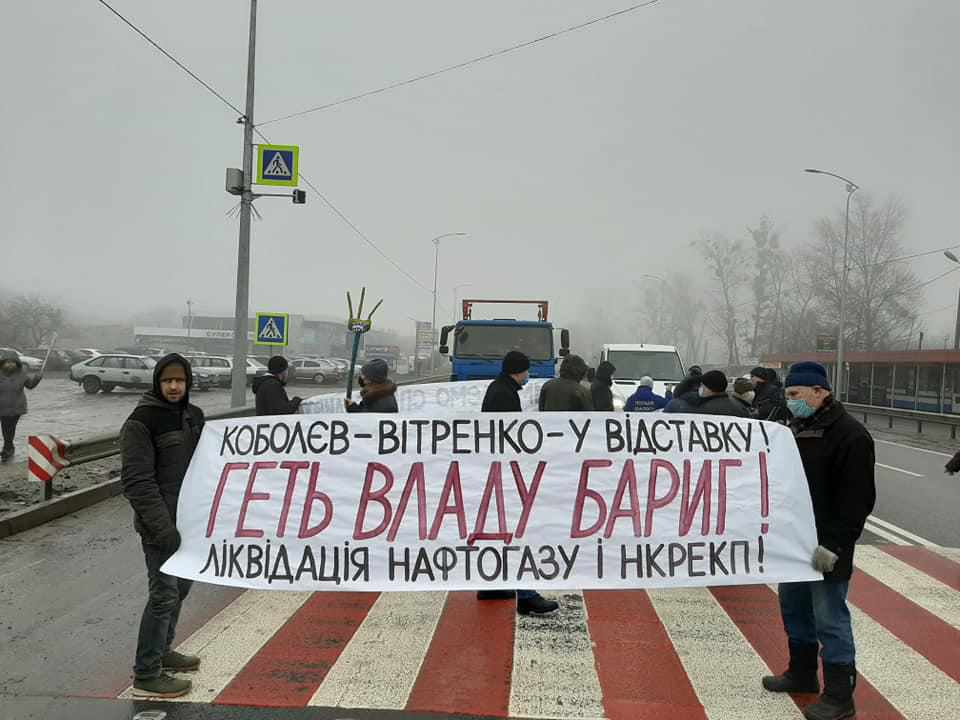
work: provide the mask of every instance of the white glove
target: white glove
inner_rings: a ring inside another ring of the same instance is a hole
[[[838,555],[823,546],[818,545],[814,553],[812,560],[812,565],[818,572],[825,573],[832,572],[838,560]]]

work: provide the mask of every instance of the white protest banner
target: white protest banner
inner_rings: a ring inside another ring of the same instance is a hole
[[[481,409],[483,398],[491,380],[476,380],[452,383],[448,382],[405,385],[398,388],[396,396],[400,413],[425,415],[434,413],[475,412]],[[340,393],[326,393],[308,398],[301,405],[301,414],[326,414],[345,413],[344,402],[344,394]],[[523,411],[537,411],[540,391],[547,379],[530,380],[519,392]]]
[[[177,511],[182,547],[164,566],[163,572],[205,582],[261,589],[382,591],[407,590],[644,588],[767,583],[821,579],[810,564],[817,541],[810,497],[796,445],[788,429],[775,424],[715,416],[647,416],[599,413],[469,414],[444,417],[363,414],[248,418],[208,422],[182,487]]]

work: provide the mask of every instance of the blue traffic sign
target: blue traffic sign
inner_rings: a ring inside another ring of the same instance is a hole
[[[260,145],[258,149],[257,176],[256,184],[290,186],[295,187],[298,183],[298,167],[299,147],[282,145]]]
[[[257,313],[256,334],[255,344],[269,346],[287,346],[288,342],[289,316],[284,313]]]

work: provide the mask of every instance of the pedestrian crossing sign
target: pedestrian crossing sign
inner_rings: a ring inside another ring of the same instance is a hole
[[[265,313],[257,313],[257,321],[256,326],[257,330],[255,344],[263,346],[288,346],[288,314],[280,313]]]
[[[277,145],[259,145],[256,184],[267,185],[289,186],[294,187],[298,185],[298,168],[299,146]]]

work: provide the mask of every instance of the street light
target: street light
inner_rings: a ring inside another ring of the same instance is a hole
[[[436,338],[437,304],[437,295],[438,273],[439,255],[440,241],[445,238],[457,236],[464,236],[468,233],[462,232],[452,232],[443,234],[433,238],[432,242],[435,246],[435,266],[433,296],[433,304],[432,323],[431,327],[432,337]],[[435,354],[431,347],[431,358],[430,363],[431,373],[435,370]]]
[[[459,297],[459,290],[466,287],[471,287],[474,285],[471,283],[465,283],[454,286],[453,291],[453,323],[456,324],[457,320],[457,308]]]
[[[850,203],[852,195],[860,188],[853,181],[834,173],[817,169],[807,168],[804,172],[816,174],[826,175],[842,181],[846,184],[847,197],[846,201],[842,272],[841,273],[840,303],[835,374],[835,392],[838,399],[842,400],[843,384],[845,313],[848,267],[848,248]]]
[[[958,305],[955,326],[954,349],[956,350],[960,349],[960,292],[958,292]],[[948,250],[943,253],[946,258],[955,263],[960,264],[960,257]]]

